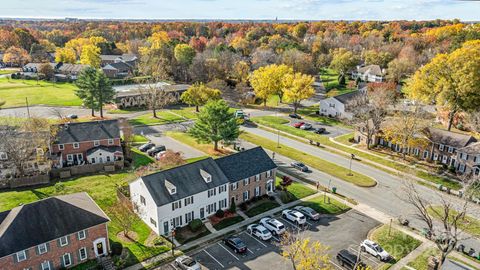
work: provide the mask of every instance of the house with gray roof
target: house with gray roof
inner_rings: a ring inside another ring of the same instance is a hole
[[[356,70],[352,72],[352,78],[355,79],[360,78],[362,81],[367,82],[382,82],[384,81],[385,73],[386,73],[384,69],[383,69],[378,65],[369,65],[365,66],[357,66]]]
[[[352,108],[351,103],[355,102],[355,100],[359,100],[362,95],[365,95],[366,87],[362,88],[362,89],[331,97],[329,97],[320,101],[319,110],[320,115],[339,118],[349,119],[349,120],[353,118]]]
[[[51,197],[35,202],[19,206],[4,212],[0,212],[0,263],[1,269],[9,270],[24,269],[38,269],[49,270],[65,268],[69,268],[95,258],[107,255],[110,251],[107,225],[109,219],[88,194],[83,192],[74,194]]]

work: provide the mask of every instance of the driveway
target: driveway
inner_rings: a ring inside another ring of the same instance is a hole
[[[279,239],[275,237],[267,241],[260,240],[243,231],[243,232],[236,234],[248,247],[247,253],[243,255],[236,254],[231,249],[227,247],[220,241],[214,243],[193,252],[188,255],[194,258],[202,265],[202,269],[242,269],[289,270],[293,269],[288,261],[281,256],[281,251],[279,247]],[[331,247],[329,253],[331,256],[331,261],[336,269],[343,269],[336,264],[335,255],[342,249],[349,249],[352,253],[358,251],[359,243],[366,238],[369,231],[379,225],[378,222],[358,212],[352,210],[348,212],[337,216],[324,216],[318,221],[308,221],[307,227],[301,228],[277,215],[274,217],[286,226],[288,230],[294,233],[300,232],[313,240],[319,241],[323,244]],[[362,255],[362,260],[374,268],[380,267],[380,263],[375,259],[368,256]],[[179,269],[173,264],[168,264],[156,269]]]
[[[30,106],[27,111],[27,107],[23,107],[11,108],[0,109],[0,117],[14,117],[27,118],[29,113],[31,117],[47,118],[52,119],[59,118],[60,115],[64,117],[70,114],[75,114],[80,117],[87,116],[91,115],[91,110],[79,107],[64,107],[42,106]]]
[[[301,122],[309,123],[311,124],[313,128],[311,131],[312,133],[314,128],[325,128],[326,131],[322,135],[330,137],[336,137],[353,132],[352,130],[336,126],[326,125],[319,122],[312,121],[305,119],[293,119],[289,117],[285,116],[284,118],[290,122],[284,125],[288,125],[292,126],[294,123]]]

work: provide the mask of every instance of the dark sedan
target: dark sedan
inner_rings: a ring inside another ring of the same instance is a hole
[[[289,114],[290,119],[291,118],[297,119],[301,119],[303,118],[299,115],[295,113],[291,113],[293,114]]]
[[[225,245],[234,250],[235,253],[246,253],[247,251],[247,247],[245,243],[239,238],[234,236],[232,236],[225,238],[223,241]]]
[[[303,172],[308,172],[309,168],[304,164],[300,162],[293,162],[292,161],[291,166]]]
[[[154,143],[150,143],[150,142],[142,145],[138,148],[141,152],[145,152],[150,149],[156,146],[155,145]]]

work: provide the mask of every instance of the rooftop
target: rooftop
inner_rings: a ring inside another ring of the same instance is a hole
[[[59,128],[56,131],[56,138],[55,143],[59,144],[68,143],[88,141],[107,139],[111,139],[120,138],[120,130],[118,120],[105,120],[101,121],[94,121],[86,122],[68,123],[54,126]]]

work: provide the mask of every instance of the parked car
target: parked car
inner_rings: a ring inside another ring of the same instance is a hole
[[[314,129],[314,133],[318,134],[322,134],[326,132],[326,130],[327,129],[323,128],[319,127],[321,128],[316,128]]]
[[[252,235],[257,237],[263,240],[269,240],[272,236],[271,232],[263,226],[259,224],[252,224],[247,227],[247,232]]]
[[[309,169],[306,165],[300,162],[292,162],[291,165],[292,167],[297,169],[303,172],[307,172]]]
[[[385,251],[382,247],[373,241],[366,239],[361,244],[361,250],[370,254],[376,257],[380,260],[382,261],[386,261],[390,260],[391,257],[389,253]]]
[[[337,260],[341,266],[345,267],[345,268],[354,270],[355,266],[356,265],[357,265],[356,269],[365,269],[366,265],[362,262],[358,258],[357,256],[351,253],[347,250],[343,249],[344,250],[339,251],[337,255],[336,256]],[[357,259],[358,259],[358,263],[357,264]]]
[[[159,160],[165,155],[166,151],[162,151],[160,152],[155,155],[155,159],[158,160]]]
[[[145,152],[154,147],[155,147],[155,144],[150,142],[147,143],[142,145],[138,148],[141,152]]]
[[[312,125],[308,123],[303,124],[301,127],[300,125],[300,129],[304,130],[308,130],[312,129]]]
[[[184,255],[179,257],[175,260],[175,265],[179,268],[185,270],[200,270],[201,268],[200,264],[192,258],[188,256]]]
[[[308,219],[312,220],[317,221],[320,219],[320,214],[313,209],[309,207],[301,206],[297,206],[293,208],[305,215]]]
[[[71,119],[78,119],[78,116],[75,114],[70,114],[66,116],[68,117],[66,118]]]
[[[289,117],[296,119],[301,119],[303,118],[299,115],[295,113],[291,113],[290,115],[289,113]]]
[[[293,127],[298,128],[300,128],[303,124],[304,126],[305,122],[297,122],[293,124]]]
[[[285,228],[284,224],[276,219],[266,217],[268,218],[263,218],[260,220],[260,224],[264,226],[266,228],[274,235],[280,235],[284,233],[285,232]]]
[[[154,156],[158,153],[164,151],[166,151],[166,147],[162,145],[158,145],[160,146],[156,146],[152,148],[147,151],[147,154],[153,157]]]
[[[296,224],[301,225],[302,225],[306,223],[306,217],[300,212],[296,210],[293,210],[287,209],[282,211],[282,217]]]
[[[225,245],[234,250],[235,253],[246,253],[247,251],[247,247],[245,243],[239,238],[234,236],[230,236],[226,238],[223,241]]]

